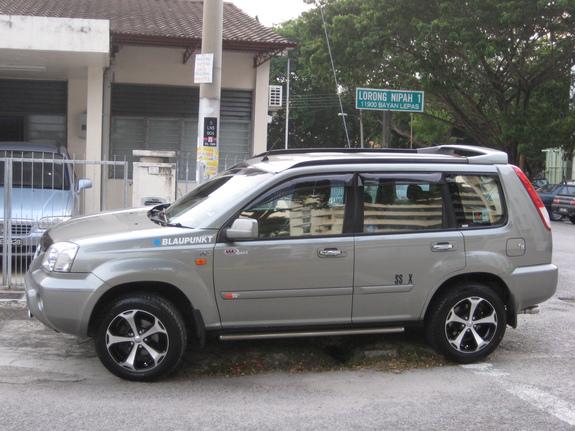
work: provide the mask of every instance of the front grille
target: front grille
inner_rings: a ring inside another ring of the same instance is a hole
[[[13,236],[28,236],[32,228],[32,225],[27,223],[13,223],[11,227],[11,231]]]

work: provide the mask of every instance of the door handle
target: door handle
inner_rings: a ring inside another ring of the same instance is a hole
[[[450,251],[455,249],[454,245],[452,243],[446,242],[438,242],[440,243],[436,243],[432,244],[432,251],[440,252],[445,251]]]
[[[345,252],[337,248],[324,248],[326,249],[322,249],[318,250],[318,253],[319,257],[341,257],[345,256]]]

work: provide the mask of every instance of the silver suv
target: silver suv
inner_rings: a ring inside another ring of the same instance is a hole
[[[448,358],[464,364],[487,357],[501,341],[507,325],[516,326],[518,313],[536,311],[536,305],[555,294],[558,268],[551,263],[552,240],[548,213],[523,172],[508,163],[506,153],[470,146],[442,146],[416,150],[306,150],[276,151],[256,156],[205,183],[171,205],[109,213],[73,219],[46,232],[25,280],[29,311],[48,326],[62,332],[94,337],[99,358],[112,373],[129,380],[153,380],[176,369],[189,341],[204,342],[207,334],[216,334],[222,340],[258,339],[328,335],[382,334],[403,331],[406,326],[424,325],[430,343]]]

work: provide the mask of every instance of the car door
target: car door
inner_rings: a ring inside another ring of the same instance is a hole
[[[257,239],[230,243],[225,240],[215,245],[214,270],[215,291],[223,327],[274,326],[290,326],[351,323],[354,252],[354,237],[348,221],[350,203],[352,175],[335,174],[306,176],[293,179],[274,187],[241,211],[238,217],[258,220],[259,235]]]
[[[353,323],[417,320],[430,293],[449,275],[465,267],[465,253],[463,237],[460,232],[448,230],[449,223],[444,196],[447,196],[441,173],[362,174],[360,191],[363,195],[362,215],[358,228],[355,252],[356,256],[353,307]]]

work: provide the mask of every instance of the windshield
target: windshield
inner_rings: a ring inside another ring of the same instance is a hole
[[[24,162],[14,161],[12,165],[13,174],[12,176],[13,188],[32,188],[39,189],[66,190],[70,189],[70,183],[66,165],[63,163],[41,162]],[[4,186],[4,163],[0,163],[0,186]]]
[[[204,227],[207,220],[224,212],[241,199],[256,186],[272,176],[272,174],[252,168],[243,169],[225,172],[199,186],[175,202],[164,211],[166,222],[173,224],[181,224],[188,227]]]

